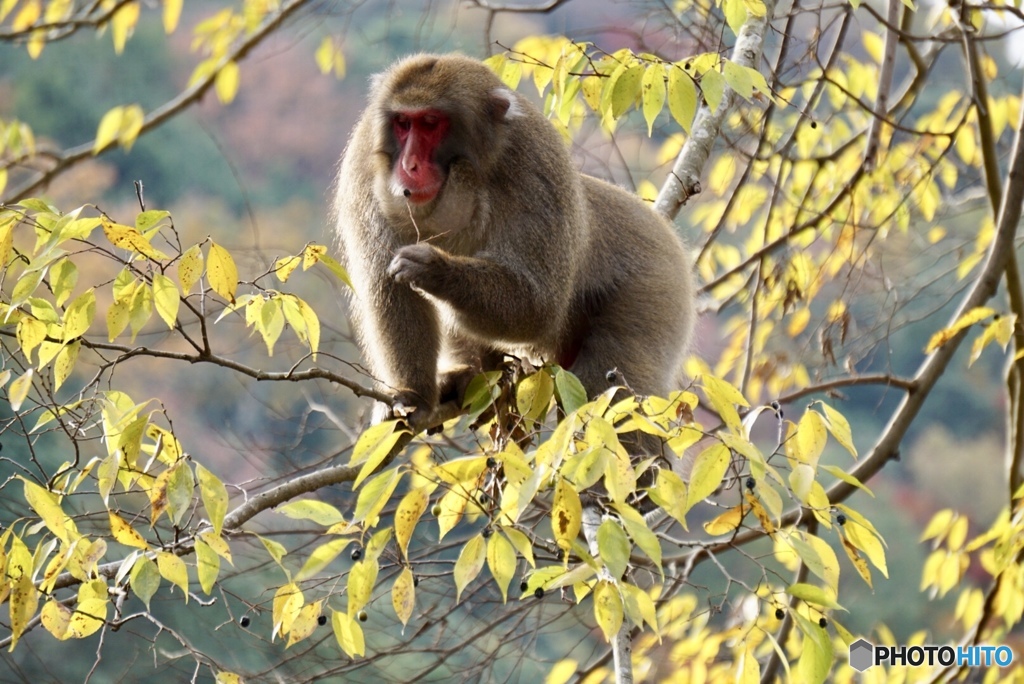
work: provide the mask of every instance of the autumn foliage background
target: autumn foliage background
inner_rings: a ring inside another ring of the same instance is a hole
[[[858,635],[880,644],[980,640],[1020,647],[1018,472],[1005,464],[1019,442],[1018,302],[1012,286],[960,318],[956,309],[982,281],[999,232],[1002,201],[1021,181],[1008,175],[1020,117],[1019,12],[1013,5],[778,7],[758,79],[729,62],[735,34],[765,3],[553,3],[555,11],[487,14],[485,1],[459,4],[308,2],[183,3],[92,2],[0,1],[0,232],[4,401],[0,403],[0,599],[0,679],[7,681],[173,678],[306,681],[329,676],[599,681],[614,678],[609,645],[622,622],[632,638],[636,678],[851,680],[844,647]],[[497,396],[536,439],[521,449],[502,430],[471,430],[468,417],[390,454],[411,437],[394,423],[366,429],[372,394],[346,319],[344,272],[334,263],[329,210],[334,166],[363,103],[368,76],[403,54],[454,49],[494,60],[494,69],[550,110],[583,168],[655,200],[691,132],[696,108],[732,87],[743,92],[676,223],[697,256],[703,311],[684,394],[615,409],[609,397],[589,405],[568,376],[553,368],[524,378],[500,396],[495,377],[474,389],[473,419]],[[617,436],[627,424],[663,435],[682,456],[678,470],[657,480],[654,498],[666,515],[650,527],[624,504],[636,474],[622,468]],[[577,489],[599,480],[616,498],[597,534],[601,558],[587,561],[585,544],[551,526],[551,509],[581,519]],[[872,451],[909,396],[928,395],[889,452]],[[919,366],[966,335],[970,342],[926,384]],[[862,483],[848,474],[870,453],[882,453],[881,474]],[[898,46],[890,101],[879,104],[889,41]],[[936,680],[942,670],[876,670],[868,676]],[[858,492],[837,502],[821,498],[843,481]],[[94,18],[60,31],[70,11]]]

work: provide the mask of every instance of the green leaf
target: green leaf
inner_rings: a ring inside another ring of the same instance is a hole
[[[704,450],[695,458],[687,491],[687,510],[692,509],[694,505],[710,496],[721,484],[731,461],[731,451],[721,443],[716,443]]]
[[[195,484],[192,471],[183,459],[172,468],[167,487],[167,498],[168,508],[172,522],[175,526],[179,526],[181,522],[191,505],[193,492]]]
[[[612,519],[606,519],[600,525],[597,536],[600,558],[614,579],[621,579],[624,575],[629,564],[631,545],[622,527]]]
[[[212,549],[209,545],[197,539],[195,544],[197,575],[203,592],[208,595],[212,593],[220,568],[220,558]]]
[[[567,415],[572,413],[586,403],[588,399],[585,388],[575,375],[561,368],[557,368],[555,375],[555,385],[557,397]]]
[[[85,334],[90,326],[95,315],[96,301],[94,290],[90,289],[77,297],[66,309],[63,317],[64,341],[72,340]]]
[[[219,536],[222,531],[223,520],[226,514],[229,499],[227,490],[223,482],[201,464],[196,463],[196,473],[199,482],[202,499],[208,516],[214,529],[214,533]]]
[[[371,526],[376,525],[376,520],[380,512],[387,503],[402,477],[402,471],[397,468],[393,468],[371,477],[359,491],[355,508],[353,522],[361,522],[365,521]]]
[[[615,80],[610,101],[612,117],[616,119],[621,118],[635,102],[640,94],[641,85],[645,69],[642,64],[637,63],[629,67]]]
[[[810,604],[820,607],[837,610],[845,610],[830,594],[820,587],[804,583],[796,583],[787,587],[786,592],[791,595]]]
[[[303,566],[294,578],[294,582],[300,582],[313,577],[333,561],[348,545],[354,541],[352,538],[337,538],[320,545],[310,554]]]
[[[310,520],[320,525],[327,527],[344,521],[344,517],[336,507],[324,502],[312,499],[302,499],[287,502],[275,508],[275,511],[290,518],[300,520]]]

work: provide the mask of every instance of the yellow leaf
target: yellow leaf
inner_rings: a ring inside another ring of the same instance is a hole
[[[102,117],[98,127],[95,141],[93,147],[93,155],[97,154],[111,144],[117,141],[120,134],[121,126],[124,115],[124,106],[119,106],[111,109]]]
[[[693,80],[683,68],[683,64],[678,62],[668,66],[668,77],[667,98],[670,112],[677,123],[689,134],[697,108],[698,101],[696,88]]]
[[[368,427],[359,437],[353,449],[349,465],[364,463],[353,484],[353,489],[358,488],[365,478],[373,474],[388,455],[401,436],[407,430],[396,430],[399,420],[390,420]]]
[[[884,42],[882,36],[877,33],[866,31],[861,33],[861,38],[867,53],[877,64],[881,64],[883,60],[884,46]]]
[[[43,625],[52,635],[59,640],[66,640],[68,637],[68,628],[72,614],[72,609],[52,599],[45,604],[40,612],[40,618]]]
[[[31,352],[45,340],[48,326],[43,322],[36,319],[30,316],[23,316],[18,322],[16,330],[16,337],[23,353],[27,359],[31,360]]]
[[[128,325],[130,320],[130,302],[126,300],[122,299],[114,302],[109,308],[107,312],[106,318],[108,333],[108,341],[112,342],[117,336],[121,334]]]
[[[460,553],[454,567],[453,575],[457,591],[456,602],[460,600],[461,594],[468,583],[475,579],[482,569],[486,558],[486,544],[482,534],[477,534],[466,542]]]
[[[48,528],[57,538],[66,543],[76,540],[79,534],[73,521],[62,509],[55,494],[28,480],[23,480],[24,494],[25,499],[36,513],[41,518]]]
[[[149,546],[143,536],[118,514],[112,511],[108,511],[109,520],[112,533],[116,541],[126,546],[148,550]]]
[[[348,615],[354,616],[367,605],[371,597],[379,569],[378,561],[374,559],[364,559],[355,563],[350,570],[347,583],[348,601]]]
[[[327,74],[333,71],[336,77],[340,79],[345,77],[346,73],[346,63],[345,56],[333,37],[329,36],[325,36],[321,42],[315,53],[315,60],[322,74]]]
[[[167,34],[173,33],[176,29],[180,18],[183,2],[183,0],[163,0],[163,13],[162,17],[164,29]]]
[[[811,310],[807,307],[801,307],[790,316],[787,328],[787,333],[791,337],[795,337],[805,330],[811,318]]]
[[[256,535],[269,554],[276,562],[280,564],[281,560],[286,554],[287,552],[284,546],[273,540]]]
[[[302,261],[303,271],[307,270],[323,259],[327,251],[327,247],[323,245],[313,244],[309,244],[303,249]]]
[[[179,261],[178,268],[178,278],[183,294],[187,295],[195,284],[200,279],[203,269],[203,255],[198,245],[194,245],[183,253]]]
[[[803,601],[813,605],[835,610],[845,610],[825,589],[806,583],[795,583],[786,589],[787,593]]]
[[[103,580],[97,579],[83,584],[79,587],[78,600],[68,626],[67,636],[73,638],[84,638],[90,636],[104,626],[108,610],[107,587]]]
[[[282,283],[287,281],[288,279],[301,262],[301,259],[297,256],[290,256],[277,259],[274,266],[274,270],[277,277]]]
[[[623,581],[619,586],[621,591],[626,614],[636,626],[641,627],[645,621],[654,632],[658,633],[657,612],[653,599],[645,590]]]
[[[195,542],[196,564],[198,578],[203,592],[208,595],[212,593],[220,568],[220,559],[217,553],[206,543],[197,539]]]
[[[180,301],[178,289],[172,280],[163,274],[155,274],[153,278],[153,294],[156,311],[172,331],[176,322]]]
[[[53,368],[54,380],[54,390],[59,389],[70,375],[77,360],[81,344],[81,340],[77,340],[63,347],[58,353],[55,359]]]
[[[704,374],[701,378],[702,388],[715,410],[733,433],[737,435],[744,435],[742,424],[735,406],[749,407],[748,403],[740,392],[730,384],[710,374]]]
[[[273,622],[272,639],[287,634],[298,616],[304,603],[304,597],[300,588],[295,583],[289,583],[280,587],[275,593],[273,600],[272,616]]]
[[[345,653],[350,657],[363,656],[365,652],[364,638],[361,628],[354,618],[345,613],[335,610],[332,615],[332,625],[337,641]]]
[[[125,44],[133,32],[138,22],[140,12],[140,8],[138,2],[129,2],[117,10],[110,21],[111,31],[115,52],[118,55],[122,54]]]
[[[883,545],[875,535],[850,520],[843,528],[846,538],[852,546],[864,552],[873,565],[887,578],[888,572]]]
[[[839,444],[848,450],[855,459],[858,456],[853,441],[851,428],[846,418],[838,411],[830,406],[826,403],[822,402],[821,404],[825,414],[828,429]]]
[[[462,486],[456,485],[442,496],[438,504],[440,510],[437,516],[439,527],[439,541],[443,539],[446,534],[458,524],[462,517],[470,496],[469,492]]]
[[[428,494],[422,489],[413,489],[406,494],[397,507],[394,518],[395,535],[400,550],[403,557],[408,558],[407,548],[418,521],[427,507],[429,499]]]
[[[488,567],[503,594],[503,601],[507,603],[507,594],[508,586],[516,571],[516,558],[515,551],[511,543],[502,534],[491,534],[488,541],[486,554]]]
[[[567,558],[570,551],[580,531],[582,524],[582,507],[579,496],[574,487],[565,480],[560,478],[556,484],[551,514],[552,523],[555,539]]]
[[[977,307],[961,315],[954,324],[949,327],[936,332],[931,338],[925,348],[925,353],[930,353],[945,344],[958,334],[960,331],[997,313],[995,310],[987,307]]]
[[[801,418],[796,430],[795,437],[787,442],[787,452],[793,462],[808,465],[815,469],[827,441],[827,430],[824,419],[818,412],[808,409]]]
[[[224,248],[211,241],[207,256],[207,276],[213,290],[227,301],[233,303],[238,284],[238,272],[234,260],[228,251]]]
[[[304,605],[295,619],[289,632],[289,636],[286,648],[310,636],[315,630],[318,625],[318,618],[321,616],[323,600]]]
[[[216,534],[211,530],[200,533],[199,538],[203,540],[217,555],[233,564],[230,548],[227,542],[220,536]]]
[[[239,84],[239,68],[237,62],[231,61],[222,66],[215,78],[215,89],[219,100],[224,104],[229,104],[236,96]]]
[[[89,289],[74,300],[67,308],[63,317],[64,341],[72,340],[86,333],[91,324],[95,314],[96,302],[94,291]]]
[[[202,499],[215,534],[220,536],[222,528],[223,520],[226,514],[229,499],[226,487],[221,481],[201,464],[196,463],[196,473],[199,482]]]
[[[305,301],[298,299],[299,312],[305,325],[306,335],[307,341],[311,351],[313,361],[316,361],[320,337],[320,323],[315,311]]]
[[[507,526],[502,526],[502,530],[518,553],[524,557],[531,567],[536,567],[533,551],[532,544],[529,539],[525,534],[514,528]]]
[[[623,604],[617,587],[610,581],[602,580],[595,586],[593,599],[596,620],[609,643],[615,637],[621,627],[623,620]]]
[[[274,509],[275,511],[293,519],[302,520],[309,520],[324,526],[330,526],[344,521],[344,517],[336,507],[324,502],[312,499],[301,499],[288,502]]]
[[[553,666],[544,680],[544,684],[566,684],[578,673],[578,661],[570,659],[563,659]]]
[[[116,247],[134,251],[154,260],[165,260],[169,257],[161,251],[153,247],[149,240],[142,235],[134,226],[129,226],[112,222],[107,217],[103,216],[101,222],[106,238]]]
[[[728,510],[709,521],[704,524],[704,528],[707,533],[714,536],[718,536],[731,533],[739,526],[744,516],[744,511],[742,506],[736,506]]]
[[[299,572],[294,576],[294,581],[299,582],[313,577],[333,561],[354,539],[348,538],[338,538],[320,545],[310,555]]]
[[[395,580],[392,590],[392,604],[397,616],[405,627],[411,617],[415,604],[415,585],[413,573],[410,568],[404,567]]]
[[[166,552],[158,552],[156,556],[157,565],[159,572],[162,577],[180,588],[184,595],[187,604],[188,599],[188,582],[187,569],[183,560],[172,553]]]
[[[692,509],[694,505],[710,496],[719,488],[731,461],[731,452],[724,444],[716,443],[701,452],[694,461],[690,479],[687,485],[687,510]]]
[[[666,100],[665,65],[657,63],[650,66],[644,71],[641,86],[641,97],[643,113],[648,126],[648,135],[651,136],[653,132],[653,124],[656,118],[663,108]]]
[[[397,468],[392,468],[370,478],[360,490],[357,499],[353,522],[365,522],[370,526],[375,525],[378,514],[388,502],[402,477],[402,471]]]
[[[145,122],[145,116],[142,108],[137,104],[125,106],[120,124],[118,140],[126,151],[130,151],[142,128]]]

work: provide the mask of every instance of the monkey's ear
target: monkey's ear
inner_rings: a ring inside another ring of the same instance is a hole
[[[519,117],[524,115],[524,111],[520,105],[514,92],[504,87],[500,87],[491,91],[491,97],[488,104],[488,112],[494,122]]]

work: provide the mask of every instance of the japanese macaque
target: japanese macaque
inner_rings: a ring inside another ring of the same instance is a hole
[[[481,367],[482,360],[504,354],[556,362],[576,374],[592,397],[613,384],[626,384],[639,394],[665,395],[680,381],[680,368],[694,321],[694,285],[689,255],[670,223],[630,193],[575,170],[561,135],[532,103],[510,89],[482,63],[460,56],[418,55],[401,60],[373,79],[368,104],[351,136],[341,162],[335,208],[343,260],[354,285],[352,312],[360,344],[380,389],[390,392],[405,408],[428,413],[436,409],[445,392]]]

